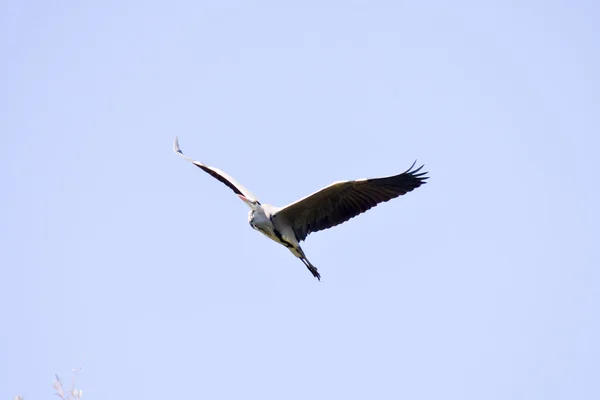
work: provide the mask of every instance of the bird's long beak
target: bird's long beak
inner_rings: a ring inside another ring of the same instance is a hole
[[[249,199],[244,196],[240,194],[238,194],[238,197],[243,201],[249,206],[252,207],[252,204]]]

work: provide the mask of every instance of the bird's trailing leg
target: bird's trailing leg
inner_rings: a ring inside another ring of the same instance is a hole
[[[286,246],[293,254],[301,260],[312,274],[316,278],[320,281],[321,277],[317,269],[306,257],[302,248],[298,245],[295,246],[289,243]],[[284,242],[284,244],[288,242]]]
[[[305,264],[308,269],[313,275],[316,278],[320,281],[321,277],[316,267],[310,263],[310,261],[305,257],[300,257],[301,261]]]

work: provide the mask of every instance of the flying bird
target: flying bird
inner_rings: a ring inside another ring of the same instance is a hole
[[[284,207],[278,207],[267,204],[261,204],[255,196],[225,172],[192,159],[184,155],[176,138],[173,145],[173,151],[224,184],[237,194],[250,208],[248,219],[250,226],[276,242],[288,248],[292,254],[301,260],[315,278],[320,281],[321,277],[317,269],[307,258],[299,243],[311,233],[337,226],[381,203],[405,194],[425,184],[427,172],[420,172],[423,166],[413,170],[415,163],[402,174],[381,178],[353,180],[336,182],[314,193]]]

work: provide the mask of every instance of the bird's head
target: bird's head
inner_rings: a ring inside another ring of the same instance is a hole
[[[238,194],[238,197],[243,201],[250,207],[252,211],[254,211],[260,206],[260,202],[257,200],[250,199],[240,194]]]
[[[251,209],[248,214],[248,221],[252,228],[257,229],[254,223],[255,213],[256,212],[260,209],[260,202],[248,198],[242,195],[238,195]]]

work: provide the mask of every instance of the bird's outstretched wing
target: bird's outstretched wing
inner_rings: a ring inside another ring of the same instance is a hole
[[[381,178],[336,182],[306,197],[278,210],[274,217],[287,221],[292,227],[298,241],[302,241],[311,233],[330,228],[342,223],[360,214],[381,203],[405,194],[411,191],[425,183],[427,172],[420,172],[423,166],[413,170],[414,163],[409,169],[398,175]]]
[[[237,194],[242,195],[248,199],[255,201],[259,201],[256,197],[233,178],[227,174],[225,172],[213,167],[210,167],[198,161],[196,161],[184,155],[179,146],[178,139],[176,136],[173,146],[174,152],[195,165],[207,173],[227,186]]]

